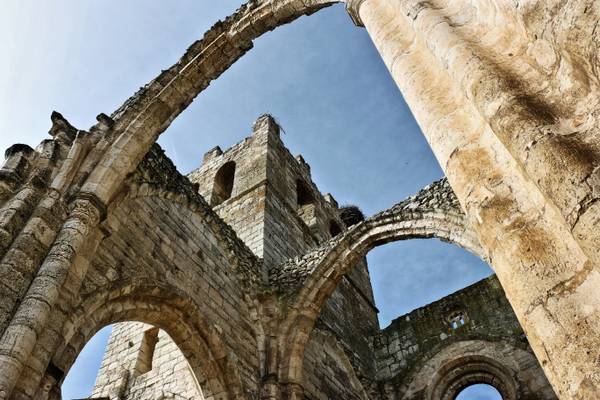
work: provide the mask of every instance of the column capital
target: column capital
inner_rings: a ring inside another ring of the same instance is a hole
[[[360,17],[359,11],[361,6],[365,0],[346,0],[346,9],[351,18],[355,25],[360,27],[364,27],[364,25]]]
[[[73,196],[70,205],[70,214],[89,224],[94,226],[107,217],[107,206],[95,193],[89,192],[79,192]]]

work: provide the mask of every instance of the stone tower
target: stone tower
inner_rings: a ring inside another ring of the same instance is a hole
[[[302,255],[345,230],[350,223],[342,220],[336,200],[329,194],[322,195],[312,180],[310,167],[299,154],[295,158],[283,144],[277,122],[270,115],[263,115],[255,121],[251,135],[224,152],[218,145],[204,155],[202,165],[187,176],[218,215],[233,228],[237,235],[262,261],[259,273],[265,277],[276,274],[284,261]],[[137,322],[121,322],[114,326],[92,394],[92,398],[149,399],[201,399],[203,382],[198,382],[181,351],[165,332],[149,325]],[[317,323],[336,340],[310,339],[305,352],[305,366],[310,372],[306,374],[309,378],[313,371],[328,371],[333,375],[346,375],[345,369],[339,369],[322,355],[347,351],[353,353],[352,367],[362,375],[371,376],[375,374],[376,363],[373,357],[371,339],[379,328],[366,259],[362,257],[351,274],[347,275],[327,302]],[[350,399],[356,387],[344,385],[344,380],[327,380],[315,375],[309,382],[315,392],[335,394],[346,393]],[[208,292],[217,297],[223,294]]]

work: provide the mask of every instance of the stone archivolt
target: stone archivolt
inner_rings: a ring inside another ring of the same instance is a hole
[[[109,115],[99,114],[98,123],[86,131],[76,129],[58,113],[52,113],[51,137],[34,149],[22,144],[8,148],[0,181],[0,399],[58,398],[60,384],[86,341],[103,325],[128,320],[146,322],[165,330],[183,352],[207,398],[300,398],[304,395],[349,398],[408,398],[377,380],[376,357],[364,357],[367,342],[359,335],[345,337],[327,324],[339,303],[358,301],[347,293],[360,292],[361,307],[373,307],[361,281],[366,267],[354,267],[372,247],[386,242],[417,237],[435,237],[457,244],[489,260],[540,364],[560,399],[596,399],[599,389],[600,307],[597,300],[600,262],[598,137],[599,71],[597,29],[600,9],[593,0],[512,3],[486,0],[422,1],[362,0],[347,4],[354,21],[365,26],[418,121],[448,179],[320,244],[326,233],[319,226],[326,215],[337,224],[336,207],[315,191],[315,207],[291,219],[304,239],[295,255],[271,251],[266,264],[260,245],[224,222],[234,198],[212,209],[189,180],[179,174],[154,141],[209,83],[252,47],[252,41],[264,33],[336,2],[304,0],[251,0],[225,21],[217,23],[175,63]],[[519,384],[507,383],[505,370],[481,354],[465,359],[475,380],[499,379],[505,398],[519,398]],[[464,382],[444,378],[420,393],[437,400],[454,394]],[[331,366],[337,363],[318,356],[320,348],[343,367],[334,380],[318,379],[302,365]],[[267,117],[259,119],[263,138],[282,161],[288,159],[273,133],[274,122]],[[256,210],[278,210],[267,194]],[[266,211],[264,229],[280,229]],[[322,337],[330,333],[340,342],[334,346]],[[294,171],[306,170],[302,163],[290,167]],[[247,190],[263,190],[259,184]]]
[[[317,270],[332,268],[334,263],[339,265],[340,270],[338,274],[345,274],[360,259],[366,255],[372,248],[389,242],[414,238],[429,238],[434,237],[459,246],[485,259],[485,257],[474,233],[468,226],[463,212],[447,181],[443,179],[432,184],[413,196],[351,227],[346,231],[328,241],[310,253],[288,261],[282,265],[274,266],[270,272],[270,283],[285,290],[292,290],[299,287],[312,285],[307,280],[329,274]]]

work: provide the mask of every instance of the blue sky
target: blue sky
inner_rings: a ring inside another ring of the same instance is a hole
[[[323,192],[331,192],[341,204],[356,203],[369,215],[393,205],[443,175],[408,108],[364,30],[354,26],[341,6],[335,6],[271,32],[256,41],[255,48],[208,88],[161,137],[160,143],[182,172],[186,173],[198,166],[205,151],[217,145],[226,148],[249,135],[252,122],[265,111],[273,114],[285,129],[283,139],[294,154],[301,153],[312,168],[313,178]],[[0,149],[17,142],[34,146],[47,137],[52,109],[59,111],[77,127],[87,129],[101,111],[109,114],[142,85],[176,61],[183,51],[218,19],[230,14],[241,3],[237,0],[135,0],[71,1],[4,0],[0,23],[0,89]],[[470,253],[436,240],[414,240],[376,248],[368,256],[382,326],[386,326],[393,318],[444,296],[489,275],[490,268]],[[63,385],[64,399],[86,395],[92,385],[110,329],[104,329],[89,343]]]

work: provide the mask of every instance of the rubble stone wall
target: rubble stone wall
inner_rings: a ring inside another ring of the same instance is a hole
[[[444,367],[464,357],[484,356],[500,364],[509,371],[519,399],[531,399],[550,400],[556,398],[549,383],[545,378],[528,345],[525,335],[512,310],[496,277],[492,276],[440,300],[399,317],[375,336],[374,344],[377,363],[377,380],[387,387],[386,393],[395,392],[400,399],[426,399],[425,394],[436,382],[436,376],[450,373]],[[450,347],[453,353],[435,364],[431,361],[439,355],[447,352]],[[457,362],[456,368],[466,367],[467,361],[462,364]],[[511,397],[505,392],[505,399]],[[496,376],[498,382],[502,376]],[[492,386],[499,386],[492,381]]]
[[[205,157],[203,166],[190,174],[190,181],[200,184],[200,193],[210,196],[210,192],[216,172],[226,162],[235,161],[237,165],[256,168],[251,171],[237,173],[232,198],[215,208],[216,212],[236,230],[241,230],[240,237],[244,239],[246,231],[261,232],[260,241],[265,250],[257,256],[263,255],[265,268],[276,269],[282,261],[302,254],[331,237],[330,227],[333,222],[343,230],[344,225],[338,213],[337,203],[331,195],[323,196],[311,179],[309,166],[301,156],[294,157],[285,146],[280,137],[280,128],[270,116],[263,116],[255,122],[252,136],[220,154],[212,149]],[[369,339],[378,328],[378,323],[366,260],[362,260],[326,303],[320,318],[321,326],[333,334],[351,356],[355,368],[366,368],[364,375],[372,374],[375,368]],[[312,199],[307,212],[301,213],[297,200],[298,180]],[[321,396],[325,393],[331,393],[331,389],[318,387],[318,380],[314,380],[312,395]],[[329,381],[336,382],[339,389],[346,390],[345,382],[336,380],[336,376],[345,371],[333,371]],[[334,351],[321,347],[330,345],[331,341],[313,345],[320,351]],[[249,181],[260,182],[259,186],[249,190],[243,183]],[[244,179],[244,174],[251,174],[254,179]],[[258,247],[246,242],[253,250]],[[311,376],[314,372],[308,369],[307,376]],[[240,192],[245,194],[236,197]],[[266,181],[261,180],[266,175]]]

